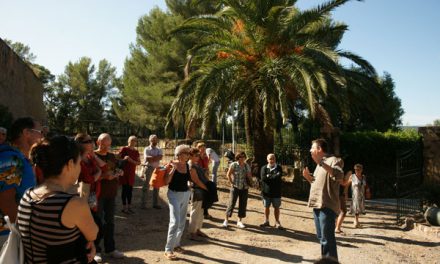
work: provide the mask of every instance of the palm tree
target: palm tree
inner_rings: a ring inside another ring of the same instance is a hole
[[[232,0],[222,0],[222,10],[213,15],[196,16],[186,20],[181,26],[174,30],[174,34],[196,34],[200,40],[189,52],[193,57],[192,62],[194,69],[182,85],[179,93],[172,105],[170,115],[175,123],[186,122],[190,119],[199,118],[203,120],[201,126],[203,132],[209,131],[219,116],[223,115],[232,104],[244,113],[246,130],[251,133],[255,159],[260,165],[264,162],[266,154],[273,151],[273,131],[278,115],[286,123],[289,117],[289,107],[299,101],[306,105],[310,116],[320,121],[322,127],[331,128],[332,122],[324,106],[327,98],[344,98],[348,93],[348,81],[360,74],[359,82],[372,79],[376,74],[374,68],[366,61],[355,54],[336,49],[348,26],[331,21],[330,12],[350,0],[332,0],[309,10],[301,11],[295,7],[296,0],[256,0],[252,1]],[[340,63],[341,58],[352,60],[353,68],[347,68]],[[363,71],[352,71],[359,67]],[[338,106],[344,108],[344,102]],[[181,120],[184,115],[187,120]]]

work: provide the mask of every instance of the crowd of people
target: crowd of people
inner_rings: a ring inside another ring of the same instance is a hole
[[[208,210],[217,200],[217,183],[220,158],[216,152],[201,142],[192,147],[188,145],[178,145],[174,151],[174,159],[163,164],[164,156],[156,135],[149,135],[149,145],[144,149],[142,162],[137,147],[137,139],[134,135],[128,138],[127,145],[115,153],[111,151],[112,141],[111,134],[103,133],[97,138],[95,147],[93,138],[85,133],[79,133],[73,138],[62,136],[47,137],[38,121],[28,117],[15,120],[9,132],[0,126],[0,217],[7,215],[17,226],[22,238],[26,262],[65,263],[101,263],[104,254],[112,258],[124,258],[124,254],[117,249],[114,235],[116,200],[119,192],[122,206],[122,213],[129,215],[135,213],[132,201],[137,165],[143,167],[140,177],[143,181],[139,208],[146,209],[150,189],[153,188],[151,198],[152,208],[161,209],[159,202],[159,189],[150,185],[151,178],[162,162],[165,170],[164,183],[168,185],[167,192],[169,215],[169,225],[166,239],[164,257],[169,260],[179,259],[177,253],[183,253],[182,241],[189,207],[189,239],[199,241],[209,236],[202,230],[204,219],[211,218]],[[329,154],[327,142],[321,138],[312,142],[310,153],[316,167],[313,173],[305,166],[302,175],[311,185],[308,206],[313,208],[313,214],[322,256],[338,259],[335,233],[343,233],[341,226],[347,211],[346,206],[347,189],[351,185],[352,195],[350,211],[355,217],[353,228],[360,228],[359,215],[365,213],[365,196],[366,178],[361,164],[355,164],[353,173],[349,170],[344,176],[342,159]],[[240,152],[229,166],[226,176],[230,191],[222,227],[228,228],[238,199],[237,228],[246,228],[244,221],[247,210],[248,192],[253,183],[252,171],[246,160],[246,153]],[[282,168],[273,153],[268,153],[267,164],[261,166],[259,179],[265,218],[260,227],[270,227],[270,207],[273,207],[275,227],[284,230],[280,220],[282,177]],[[0,245],[6,241],[8,230],[3,222],[0,226]],[[10,142],[5,141],[8,133]]]

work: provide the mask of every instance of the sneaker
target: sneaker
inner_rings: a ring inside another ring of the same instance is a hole
[[[94,261],[98,263],[102,263],[102,260],[101,253],[96,253],[96,255],[94,257]]]
[[[227,228],[228,226],[228,220],[224,220],[223,225],[222,223],[222,227],[223,227]]]
[[[243,228],[241,229],[245,228],[245,225],[240,221],[237,222],[237,227],[239,228]]]
[[[115,250],[107,254],[110,256],[110,257],[119,259],[125,257],[124,253],[121,252],[117,250]]]
[[[264,222],[264,223],[259,226],[261,227],[270,227],[270,225],[268,221]]]

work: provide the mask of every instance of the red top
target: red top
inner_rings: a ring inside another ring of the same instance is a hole
[[[123,185],[126,184],[132,186],[134,185],[135,177],[136,165],[128,161],[126,161],[123,168],[124,173],[123,176],[119,177],[119,183]],[[121,149],[119,153],[120,158],[122,159],[127,156],[129,156],[132,160],[139,161],[140,161],[140,156],[139,152],[135,149],[131,149],[131,148],[126,146]]]
[[[93,175],[97,172],[98,167],[97,163],[95,159],[89,155],[87,158],[87,161],[81,161],[81,171],[79,176],[78,181],[90,184],[90,193],[95,192],[97,196],[98,196],[100,189],[100,180],[99,180],[95,182]]]
[[[202,157],[201,155],[200,158],[198,162],[201,168],[202,167],[204,169],[208,169],[209,167],[209,157],[205,155]]]

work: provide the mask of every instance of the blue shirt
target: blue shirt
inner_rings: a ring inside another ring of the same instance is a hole
[[[0,147],[0,192],[2,192],[15,188],[16,192],[16,197],[15,197],[17,204],[27,189],[36,185],[36,179],[30,161],[17,149],[3,143]],[[3,226],[3,214],[0,209],[1,224],[0,222],[0,235],[4,235],[8,234],[8,230]]]

